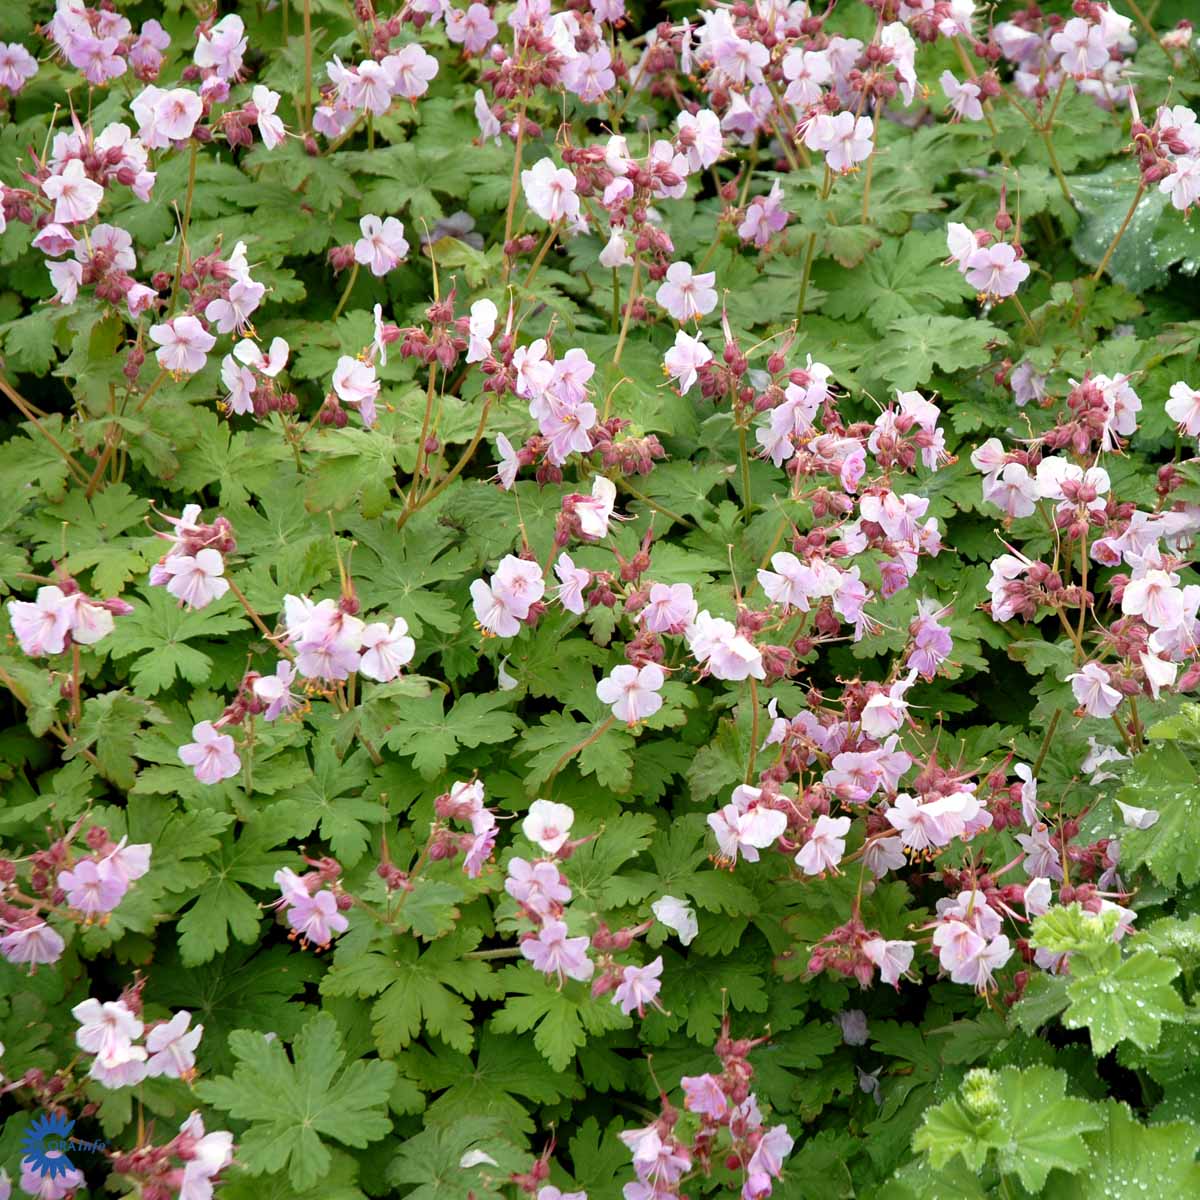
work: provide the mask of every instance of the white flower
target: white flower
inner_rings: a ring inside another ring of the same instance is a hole
[[[693,909],[684,901],[668,894],[651,904],[651,910],[658,921],[675,932],[684,946],[689,945],[698,933],[698,923]]]
[[[574,175],[569,169],[556,167],[552,158],[544,157],[531,168],[521,172],[521,180],[526,202],[534,213],[551,224],[564,220],[574,220],[579,214],[580,208]]]
[[[546,853],[555,854],[566,843],[575,815],[573,809],[567,805],[537,798],[533,803],[522,823],[522,831],[526,838],[535,843]]]

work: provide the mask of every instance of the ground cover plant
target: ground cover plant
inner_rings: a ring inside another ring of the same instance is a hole
[[[1200,574],[1200,291],[1198,49],[1185,0],[978,5],[969,0],[707,3],[294,0],[245,3],[8,0],[0,9],[0,573],[6,640],[0,648],[0,1197],[624,1200],[739,1193],[743,1199],[1200,1196]]]

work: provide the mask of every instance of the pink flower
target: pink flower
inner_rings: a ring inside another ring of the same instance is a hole
[[[290,348],[286,340],[280,337],[274,337],[270,344],[268,354],[264,355],[258,343],[249,338],[239,341],[234,348],[234,356],[241,362],[253,368],[267,378],[276,378],[286,366],[290,352]]]
[[[785,611],[795,608],[802,612],[810,611],[810,599],[827,594],[828,589],[823,580],[818,579],[816,572],[790,552],[778,552],[771,557],[772,572],[761,568],[757,573],[757,578],[767,597],[774,602],[782,605]]]
[[[149,331],[151,339],[160,347],[155,354],[160,367],[176,375],[193,374],[204,368],[207,354],[215,344],[216,338],[207,331],[197,318],[189,314],[184,314],[164,323],[152,325]]]
[[[677,330],[674,346],[666,352],[663,359],[664,371],[678,383],[681,395],[686,395],[698,378],[698,369],[713,360],[713,355],[699,336],[692,337],[683,330]]]
[[[48,264],[48,272],[50,279],[56,290],[54,301],[62,306],[74,303],[83,280],[83,266],[79,261],[72,261],[58,262]]]
[[[594,963],[586,956],[590,940],[585,936],[567,938],[567,924],[557,919],[546,920],[536,936],[524,938],[520,944],[522,955],[542,974],[558,976],[560,985],[568,978],[580,981],[588,981],[594,973]]]
[[[1076,79],[1081,79],[1104,66],[1109,61],[1109,52],[1102,27],[1076,17],[1069,20],[1050,39],[1050,48],[1060,56],[1059,67]]]
[[[556,854],[566,842],[575,816],[573,809],[567,805],[537,798],[531,805],[521,827],[525,837],[536,844],[547,854]]]
[[[255,85],[252,91],[252,101],[257,112],[256,121],[264,146],[271,151],[285,140],[285,128],[283,122],[275,113],[280,100],[280,95],[262,85]]]
[[[650,588],[649,601],[639,616],[646,629],[657,634],[680,634],[696,619],[697,607],[691,586],[685,583],[669,585],[655,583]]]
[[[856,165],[869,157],[874,147],[874,125],[870,117],[856,117],[852,112],[842,111],[835,116],[822,113],[808,123],[804,136],[804,143],[811,150],[824,152],[829,169],[836,173],[846,173],[855,169]]]
[[[1008,517],[1016,519],[1032,515],[1036,510],[1036,502],[1039,497],[1039,489],[1025,466],[1016,462],[1009,462],[994,474],[985,477],[983,484],[983,498],[1002,510]]]
[[[1173,207],[1185,213],[1200,200],[1200,155],[1175,158],[1173,172],[1160,180],[1158,186],[1160,193],[1169,194]]]
[[[863,732],[879,741],[898,730],[904,725],[908,705],[903,697],[916,679],[915,672],[911,671],[904,679],[896,681],[885,691],[872,694],[863,708],[860,719]]]
[[[674,896],[665,895],[651,905],[651,911],[657,920],[675,933],[684,946],[690,945],[699,932],[697,918],[690,905]]]
[[[339,359],[333,374],[332,385],[334,391],[343,402],[358,405],[364,424],[369,428],[374,425],[376,417],[375,401],[381,386],[377,380],[374,365],[343,354]]]
[[[389,76],[393,95],[413,101],[427,92],[430,81],[438,74],[439,61],[416,43],[409,43],[396,53],[388,55],[381,64]]]
[[[19,93],[27,81],[35,76],[38,70],[37,62],[20,43],[0,43],[0,88],[6,89],[14,95]]]
[[[576,497],[574,503],[575,512],[579,521],[581,537],[591,540],[599,540],[607,535],[609,522],[612,518],[615,504],[616,487],[607,477],[598,475],[594,480],[591,497]]]
[[[469,342],[465,361],[469,363],[482,362],[491,355],[491,339],[494,333],[499,312],[494,302],[485,298],[471,304],[468,328]]]
[[[13,631],[24,653],[32,658],[59,654],[64,650],[67,636],[70,631],[73,606],[70,599],[56,585],[40,587],[35,602],[10,601],[7,606]]]
[[[192,767],[197,780],[202,783],[213,784],[236,775],[240,769],[240,762],[232,737],[218,733],[212,722],[204,721],[193,726],[192,735],[195,741],[180,747],[177,755],[184,764]]]
[[[888,984],[898,989],[899,977],[908,970],[913,958],[915,943],[909,941],[891,940],[880,938],[874,938],[863,943],[862,950],[865,955],[880,971],[881,982]]]
[[[542,861],[531,864],[522,858],[514,857],[509,862],[505,888],[508,894],[531,911],[541,916],[547,916],[561,911],[561,907],[571,899],[571,890],[557,867],[553,863]]]
[[[154,114],[154,128],[162,144],[156,145],[147,141],[148,148],[163,149],[170,142],[182,142],[190,137],[203,111],[203,102],[198,94],[182,87],[163,92],[158,98]]]
[[[327,947],[335,934],[343,932],[348,928],[348,919],[339,910],[337,899],[330,890],[321,890],[311,895],[306,892],[301,896],[297,896],[287,908],[287,920],[292,929],[308,941],[319,947]]]
[[[662,706],[662,697],[658,694],[666,678],[661,667],[651,662],[640,668],[627,664],[618,666],[596,685],[596,695],[604,703],[611,705],[614,716],[632,726],[657,712]]]
[[[774,1178],[780,1177],[782,1170],[782,1161],[791,1153],[794,1143],[785,1126],[779,1125],[771,1128],[763,1135],[746,1168],[748,1176],[764,1175]]]
[[[503,433],[498,433],[496,441],[497,450],[501,460],[498,466],[497,474],[493,477],[500,485],[503,490],[508,491],[513,487],[520,468],[520,463],[518,455],[509,440]]]
[[[521,171],[521,181],[527,205],[539,217],[551,224],[578,217],[580,209],[575,177],[569,169],[556,167],[552,158],[544,157],[531,168]]]
[[[26,964],[32,966],[55,963],[64,951],[65,943],[61,936],[43,920],[27,916],[15,923],[0,919],[0,926],[7,928],[0,935],[0,952],[7,961],[19,965]]]
[[[387,682],[398,677],[402,668],[411,661],[415,653],[415,642],[408,634],[408,625],[404,619],[396,617],[390,628],[382,622],[367,624],[362,633],[362,645],[364,652],[358,669],[361,674],[376,681]]]
[[[657,1003],[657,997],[661,988],[661,976],[663,969],[663,960],[660,954],[652,963],[640,967],[626,966],[623,971],[621,983],[617,986],[613,994],[612,1003],[621,1007],[623,1013],[630,1015],[636,1010],[640,1018],[644,1016],[644,1008],[648,1004],[660,1007]]]
[[[65,1170],[51,1175],[40,1163],[36,1164],[32,1158],[22,1158],[20,1164],[20,1187],[27,1195],[43,1200],[62,1200],[75,1195],[76,1191],[86,1185],[86,1180],[82,1171],[68,1163]],[[56,1159],[64,1157],[63,1152],[56,1150],[44,1151],[45,1157]]]
[[[557,590],[556,597],[566,610],[581,616],[585,610],[583,590],[590,582],[591,574],[587,569],[576,567],[572,558],[563,551],[555,563],[554,570],[560,584]]]
[[[122,837],[121,842],[101,861],[128,884],[144,876],[149,870],[153,847],[147,843],[129,845],[127,837]]]
[[[701,109],[694,115],[686,111],[680,112],[676,118],[677,133],[675,144],[687,157],[689,170],[694,173],[704,170],[716,163],[724,151],[724,141],[718,116],[710,109]]]
[[[1172,385],[1165,407],[1166,412],[1179,426],[1181,431],[1191,437],[1200,437],[1200,390],[1191,388],[1187,383],[1180,381]]]
[[[396,218],[390,216],[384,219],[371,213],[360,218],[360,230],[363,236],[354,244],[354,258],[359,264],[368,265],[373,275],[382,277],[399,265],[405,258],[410,247],[404,236],[404,225]]]
[[[180,1010],[170,1021],[154,1026],[147,1034],[146,1047],[150,1054],[146,1067],[146,1077],[166,1076],[171,1078],[188,1079],[193,1074],[195,1065],[195,1052],[203,1033],[203,1024],[189,1030],[191,1015],[187,1010]]]
[[[693,657],[716,679],[739,682],[751,676],[757,679],[765,679],[765,669],[760,651],[743,635],[738,633],[732,622],[721,618],[714,618],[706,611],[701,611],[685,632]]]
[[[185,1164],[178,1200],[213,1200],[213,1180],[218,1173],[233,1160],[233,1134],[224,1130],[206,1134],[199,1112],[193,1112],[180,1127],[180,1134],[185,1137],[193,1155]]]
[[[743,221],[738,228],[738,235],[744,241],[751,242],[759,248],[765,247],[773,235],[781,231],[787,224],[789,214],[783,207],[783,192],[777,180],[766,197],[758,197],[749,204]]]
[[[1106,718],[1112,715],[1120,705],[1122,700],[1121,693],[1111,686],[1108,672],[1099,663],[1089,662],[1084,665],[1079,672],[1067,676],[1078,704],[1092,717]]]
[[[234,280],[225,296],[213,299],[205,306],[204,315],[208,321],[215,323],[219,333],[244,332],[251,316],[257,309],[266,291],[265,286],[248,278]]]
[[[744,787],[735,789],[732,803],[707,817],[707,822],[716,835],[722,858],[737,862],[739,853],[750,862],[759,862],[758,850],[769,848],[787,827],[787,814],[742,798],[746,794],[758,794],[758,789]]]
[[[1019,286],[1030,274],[1030,268],[1026,262],[1017,259],[1016,252],[1008,243],[999,242],[987,247],[980,247],[974,250],[967,259],[965,276],[967,281],[982,295],[996,299],[1002,299],[1015,294]]]
[[[194,610],[202,609],[229,591],[229,582],[223,578],[224,564],[221,554],[210,546],[197,551],[195,555],[170,555],[160,564],[163,572],[170,577],[166,585],[167,591],[178,599],[184,607]]]
[[[92,1054],[99,1054],[114,1048],[127,1047],[143,1033],[143,1023],[122,1001],[102,1002],[90,997],[76,1005],[70,1011],[81,1027],[76,1031],[76,1042],[80,1049]]]
[[[980,99],[981,91],[976,83],[968,81],[961,84],[950,70],[944,70],[940,78],[941,86],[954,115],[952,120],[962,119],[976,121],[983,120],[983,111]]]
[[[446,13],[446,36],[452,43],[462,45],[467,54],[476,55],[482,53],[494,40],[499,30],[487,6],[475,1],[465,10],[450,8]]]
[[[247,43],[244,24],[238,15],[229,15],[214,24],[210,30],[198,34],[194,58],[196,66],[213,73],[222,79],[231,80],[240,72]]]
[[[826,815],[822,815],[817,818],[805,844],[796,855],[795,861],[806,875],[818,875],[828,871],[835,871],[845,852],[845,838],[852,822],[849,817],[832,818]]]
[[[683,322],[706,315],[716,307],[717,293],[713,285],[715,281],[715,272],[694,273],[690,264],[682,261],[673,263],[667,269],[665,280],[656,293],[656,300],[677,322]]]
[[[706,1117],[715,1122],[722,1122],[728,1111],[728,1100],[717,1078],[707,1073],[697,1077],[681,1077],[680,1083],[685,1095],[684,1107],[689,1111]]]
[[[104,195],[104,187],[87,177],[81,160],[72,158],[59,173],[51,175],[41,183],[41,188],[46,197],[55,203],[53,218],[57,224],[67,225],[88,220],[97,212]]]
[[[71,870],[60,872],[57,878],[57,886],[67,893],[67,903],[89,919],[110,912],[117,907],[128,889],[128,881],[105,861],[97,862],[91,859],[83,859]]]
[[[295,668],[289,660],[283,658],[277,665],[275,674],[257,678],[252,685],[255,696],[268,705],[263,715],[265,720],[272,721],[292,710],[299,702],[297,697],[291,692],[290,688],[296,674]]]
[[[1140,616],[1153,628],[1160,629],[1178,626],[1184,619],[1184,604],[1178,574],[1151,567],[1140,571],[1135,567],[1134,576],[1126,586],[1122,596],[1121,609],[1126,616]]]
[[[633,259],[629,252],[625,233],[619,228],[613,228],[608,242],[598,255],[598,260],[601,266],[612,269],[633,264]]]

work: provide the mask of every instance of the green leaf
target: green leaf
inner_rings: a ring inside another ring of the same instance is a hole
[[[443,711],[444,697],[440,693],[423,699],[416,699],[406,703],[397,711],[395,723],[386,737],[386,746],[403,756],[411,757],[417,770],[425,779],[433,779],[444,770],[450,757],[461,747],[472,749],[484,744],[503,743],[512,738],[521,725],[519,718],[505,710],[512,701],[504,693],[470,694],[457,701],[449,711]]]
[[[1200,1165],[1195,1161],[1200,1145],[1200,1128],[1190,1120],[1144,1126],[1134,1120],[1126,1105],[1110,1100],[1103,1107],[1106,1123],[1103,1128],[1086,1134],[1084,1140],[1091,1157],[1087,1171],[1057,1183],[1055,1195],[1063,1200],[1124,1200],[1130,1197],[1186,1197],[1200,1194]]]
[[[1159,820],[1148,829],[1123,831],[1121,839],[1122,865],[1130,868],[1145,865],[1160,882],[1173,888],[1178,880],[1191,887],[1200,882],[1200,791],[1195,770],[1179,745],[1170,742],[1156,745],[1135,758],[1117,798],[1126,804],[1158,810]]]
[[[1066,1073],[1046,1067],[1024,1069],[1004,1068],[998,1072],[977,1069],[968,1074],[958,1095],[928,1110],[912,1142],[915,1150],[926,1153],[932,1166],[940,1170],[958,1155],[970,1170],[979,1172],[993,1153],[999,1171],[1017,1176],[1025,1189],[1039,1193],[1052,1169],[1074,1174],[1086,1169],[1090,1158],[1080,1134],[1103,1128],[1103,1117],[1097,1105],[1065,1096]]]
[[[124,789],[132,788],[136,779],[136,765],[133,754],[135,740],[144,722],[165,723],[167,719],[155,705],[120,691],[112,691],[86,699],[74,742],[64,750],[64,758],[71,759],[87,750],[92,751],[103,774]]]
[[[208,1103],[251,1125],[239,1140],[238,1158],[249,1172],[256,1175],[286,1170],[294,1188],[309,1188],[331,1172],[332,1159],[327,1139],[362,1148],[392,1131],[386,1104],[397,1073],[393,1064],[372,1060],[358,1060],[348,1064],[336,1020],[326,1012],[312,1016],[293,1041],[290,1061],[281,1041],[247,1031],[235,1031],[229,1041],[238,1062],[232,1074],[196,1085],[197,1094]]]
[[[895,387],[903,390],[929,384],[937,368],[946,373],[981,367],[990,360],[992,348],[1007,345],[1008,337],[998,327],[986,321],[948,316],[919,315],[898,320],[890,325],[887,334],[878,345],[876,362],[883,377]]]

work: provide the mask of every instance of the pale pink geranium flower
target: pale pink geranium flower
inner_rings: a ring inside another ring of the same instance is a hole
[[[496,441],[497,451],[500,458],[496,475],[493,477],[505,491],[511,490],[514,485],[520,466],[518,454],[507,437],[502,433],[498,433]]]
[[[403,667],[411,661],[415,653],[415,642],[408,634],[408,625],[404,619],[397,617],[389,628],[385,622],[379,622],[366,625],[362,632],[363,653],[358,672],[369,678],[382,682],[387,682],[398,677]]]
[[[1111,686],[1109,674],[1103,666],[1094,662],[1085,663],[1079,672],[1070,675],[1066,678],[1071,684],[1074,695],[1078,703],[1091,717],[1105,718],[1111,716],[1121,704],[1122,698],[1121,693]]]
[[[369,214],[362,217],[359,223],[362,236],[354,245],[354,258],[357,263],[368,266],[372,274],[378,277],[386,275],[404,260],[409,250],[409,245],[404,236],[404,226],[397,218],[390,216],[381,219],[378,215]]]
[[[35,602],[10,601],[7,606],[13,631],[24,653],[31,657],[55,655],[63,651],[71,627],[72,607],[70,600],[55,584],[39,588]]]
[[[21,91],[27,81],[35,76],[38,70],[37,62],[21,43],[0,43],[0,89],[6,89],[15,96]]]
[[[783,1161],[791,1152],[795,1142],[783,1124],[770,1128],[762,1137],[754,1151],[746,1168],[747,1178],[742,1191],[742,1200],[757,1200],[770,1194],[771,1188],[770,1179],[781,1177]]]
[[[194,555],[170,555],[161,565],[163,572],[170,577],[166,584],[167,591],[178,599],[184,607],[194,610],[202,609],[229,591],[229,583],[224,577],[224,563],[220,552],[210,547],[204,547]]]
[[[475,0],[466,10],[451,8],[445,13],[447,38],[453,43],[462,45],[467,54],[474,55],[482,53],[494,40],[498,32],[498,27],[487,6]]]
[[[180,1010],[170,1021],[154,1026],[146,1035],[146,1047],[150,1055],[146,1065],[146,1076],[151,1077],[167,1076],[172,1078],[189,1079],[194,1074],[195,1062],[195,1051],[203,1035],[203,1025],[198,1025],[189,1030],[191,1015],[187,1010]]]
[[[947,227],[947,241],[949,253],[949,262],[953,262],[961,272],[965,273],[970,256],[978,248],[978,243],[973,232],[964,224],[957,222],[950,222]]]
[[[590,980],[594,972],[594,963],[586,956],[590,940],[585,936],[567,938],[567,925],[560,920],[552,919],[546,921],[536,935],[522,940],[520,946],[523,956],[539,971],[547,975],[557,975],[561,987],[566,978],[582,981]]]
[[[233,354],[238,360],[268,378],[276,378],[286,366],[290,352],[289,344],[281,337],[274,337],[270,344],[268,353],[264,355],[259,344],[249,338],[244,338],[235,345]]]
[[[369,428],[374,425],[376,418],[376,399],[380,391],[380,385],[373,365],[344,354],[339,359],[333,374],[332,384],[334,391],[343,402],[358,406],[364,425]]]
[[[685,1096],[684,1106],[689,1111],[709,1118],[714,1122],[721,1122],[728,1110],[728,1100],[719,1080],[711,1074],[705,1074],[698,1077],[681,1077],[680,1084]]]
[[[676,332],[675,343],[665,354],[663,359],[664,371],[677,382],[681,395],[685,395],[697,381],[699,368],[710,362],[714,356],[699,336],[693,337],[681,329]]]
[[[575,817],[574,810],[568,805],[537,798],[531,805],[521,827],[525,837],[536,844],[547,854],[556,854],[566,842]]]
[[[869,157],[874,147],[874,127],[872,119],[864,116],[856,118],[853,112],[843,111],[836,115],[820,114],[807,124],[804,136],[805,145],[811,150],[818,150],[824,153],[827,166],[835,173],[846,173],[855,169],[858,164]]]
[[[271,151],[285,140],[285,128],[282,120],[275,113],[280,100],[280,95],[262,85],[255,85],[252,91],[252,101],[257,112],[256,121],[264,146]]]
[[[697,606],[691,585],[684,583],[669,585],[657,583],[651,586],[648,603],[638,617],[649,631],[660,634],[680,634],[693,622],[697,613]]]
[[[57,887],[66,892],[68,904],[89,919],[110,912],[117,907],[128,889],[128,881],[107,863],[87,858],[77,863],[73,869],[61,872],[57,875]]]
[[[263,715],[265,720],[272,721],[289,712],[300,702],[290,689],[296,674],[295,666],[287,659],[282,659],[277,665],[275,674],[257,677],[252,686],[255,696],[268,706]]]
[[[211,721],[203,721],[193,727],[192,734],[194,742],[179,747],[178,755],[181,761],[192,768],[198,781],[207,784],[214,784],[236,775],[240,769],[240,759],[236,752],[233,738],[228,735],[219,733]]]
[[[0,954],[8,961],[17,965],[28,965],[35,969],[37,965],[52,964],[60,958],[65,948],[65,943],[61,936],[45,921],[29,916],[10,923],[0,917]]]
[[[179,1200],[211,1200],[213,1193],[212,1181],[219,1172],[233,1161],[233,1134],[226,1131],[217,1131],[206,1134],[200,1114],[194,1111],[181,1126],[180,1133],[188,1136],[194,1157],[186,1162],[180,1187]]]
[[[1179,426],[1181,431],[1191,437],[1200,437],[1200,390],[1191,388],[1187,383],[1180,381],[1172,385],[1165,407],[1166,412]]]
[[[880,971],[881,982],[888,984],[898,989],[900,976],[909,969],[914,953],[914,943],[909,941],[888,940],[881,938],[874,938],[863,943],[862,948],[864,954]]]
[[[572,558],[564,551],[560,555],[554,566],[555,575],[560,582],[555,596],[566,610],[581,616],[586,609],[582,591],[590,583],[591,573],[586,568],[576,567]]]
[[[154,114],[154,129],[159,136],[160,146],[146,141],[147,148],[158,149],[166,148],[167,143],[185,141],[190,137],[203,111],[203,101],[198,94],[184,88],[176,88],[165,91],[158,97]]]
[[[234,281],[225,295],[212,300],[205,306],[204,315],[208,321],[215,323],[218,333],[244,332],[252,315],[257,309],[266,291],[265,286],[248,278],[239,278]]]
[[[481,89],[477,89],[474,96],[474,112],[480,131],[480,141],[484,142],[491,138],[496,145],[500,144],[502,128],[501,123],[487,102],[487,97]]]
[[[835,871],[845,852],[845,839],[852,823],[849,817],[832,818],[822,814],[817,819],[804,845],[796,855],[795,861],[806,875],[818,875],[828,871]]]
[[[204,369],[207,353],[215,346],[216,338],[208,332],[195,316],[184,314],[164,323],[152,325],[149,331],[151,339],[159,346],[156,356],[159,366],[175,375],[192,374]]]
[[[766,247],[774,234],[783,230],[787,223],[790,214],[783,207],[783,194],[780,184],[776,180],[767,196],[755,198],[748,207],[743,221],[738,228],[738,235],[743,241],[750,242],[760,248]]]
[[[565,220],[573,220],[579,215],[580,209],[575,177],[569,169],[557,167],[552,158],[544,157],[531,168],[521,172],[521,180],[526,202],[531,210],[539,217],[551,224]]]
[[[254,406],[253,394],[257,386],[257,381],[253,373],[244,366],[240,366],[234,355],[228,354],[222,359],[221,372],[222,383],[227,390],[225,402],[234,414],[247,415],[253,412]]]
[[[684,946],[690,945],[699,932],[697,918],[691,906],[675,896],[665,895],[651,905],[651,911],[657,920],[675,933]]]
[[[656,293],[656,300],[677,322],[683,322],[704,316],[716,307],[715,272],[693,273],[693,269],[689,263],[681,261],[673,263],[668,267],[664,281]]]
[[[983,484],[983,498],[1002,510],[1008,517],[1018,519],[1032,515],[1036,510],[1036,502],[1039,497],[1039,488],[1023,464],[1011,461],[995,473],[985,477]]]
[[[1017,258],[1015,249],[1009,244],[1001,242],[975,249],[967,260],[965,276],[967,281],[982,295],[996,299],[1001,299],[1014,295],[1020,285],[1031,273],[1027,263]]]
[[[969,81],[960,83],[950,70],[944,70],[940,78],[942,90],[954,115],[951,120],[964,120],[978,121],[983,119],[983,111],[980,99],[980,88],[976,83]]]
[[[74,158],[68,161],[60,173],[51,175],[41,183],[41,188],[46,197],[55,203],[54,220],[58,224],[67,225],[88,220],[97,212],[104,195],[104,187],[87,177],[81,160]]]
[[[613,516],[616,494],[616,486],[607,477],[598,475],[594,480],[591,497],[576,498],[574,506],[576,515],[579,521],[581,536],[589,540],[598,540],[607,536],[609,523]]]
[[[348,919],[339,909],[336,896],[330,890],[321,890],[311,895],[306,892],[287,907],[287,919],[290,926],[297,934],[318,947],[326,947],[332,940],[334,935],[345,931],[348,927]]]
[[[630,1015],[635,1011],[643,1018],[646,1004],[659,1007],[657,1000],[661,987],[661,977],[663,969],[663,960],[660,954],[653,962],[644,966],[627,966],[623,969],[621,982],[615,990],[612,999],[613,1005],[619,1005],[623,1013]]]
[[[1110,58],[1103,29],[1100,25],[1094,25],[1083,19],[1076,17],[1069,20],[1050,39],[1050,48],[1060,56],[1059,67],[1075,79],[1081,79],[1104,66]]]
[[[598,261],[601,266],[610,269],[632,265],[634,260],[629,253],[626,236],[621,228],[612,228],[608,242],[598,255]]]
[[[498,315],[497,307],[492,300],[485,298],[472,303],[470,310],[468,330],[469,342],[465,361],[469,364],[483,361],[491,355],[491,339],[495,331]]]
[[[23,1192],[40,1200],[63,1200],[76,1194],[77,1189],[83,1188],[87,1184],[82,1170],[66,1162],[62,1171],[51,1176],[43,1163],[36,1163],[32,1158],[26,1157],[20,1160],[20,1187]],[[44,1151],[44,1158],[57,1159],[65,1157],[61,1150]],[[7,1184],[7,1172],[0,1175]]]
[[[79,1048],[90,1054],[99,1054],[108,1049],[129,1045],[143,1034],[143,1022],[121,1001],[101,1002],[93,998],[89,998],[73,1006],[71,1013],[81,1027],[76,1032],[75,1040]]]
[[[1200,155],[1177,157],[1174,162],[1175,170],[1160,181],[1158,185],[1160,193],[1169,195],[1174,208],[1185,213],[1200,200]]]
[[[243,19],[236,15],[229,15],[214,24],[210,30],[198,34],[194,58],[195,65],[204,70],[210,70],[222,79],[231,80],[240,72],[247,43]]]
[[[438,73],[439,61],[416,43],[409,43],[395,53],[387,56],[381,64],[390,78],[392,94],[401,98],[413,101],[426,93],[430,82]]]
[[[1178,574],[1157,568],[1144,566],[1134,570],[1133,577],[1126,586],[1122,596],[1122,612],[1128,616],[1140,616],[1155,629],[1173,628],[1181,624],[1184,618],[1184,601]]]
[[[722,858],[735,863],[740,853],[749,862],[759,862],[758,850],[769,848],[787,827],[786,813],[758,804],[761,790],[747,786],[742,786],[734,790],[731,803],[707,817],[707,822],[716,835]]]
[[[675,146],[687,156],[689,170],[694,173],[704,170],[716,163],[724,151],[724,141],[719,119],[715,113],[708,109],[701,109],[694,115],[686,111],[680,112],[676,118],[678,132],[675,139]]]
[[[632,726],[657,712],[662,706],[663,700],[659,692],[665,680],[665,675],[661,667],[653,663],[648,663],[640,669],[633,665],[623,664],[614,668],[611,674],[600,681],[596,688],[597,697],[604,703],[611,705],[614,716]]]
[[[122,838],[113,850],[101,861],[122,878],[128,884],[142,877],[149,871],[153,848],[148,843],[128,844],[127,836]]]

